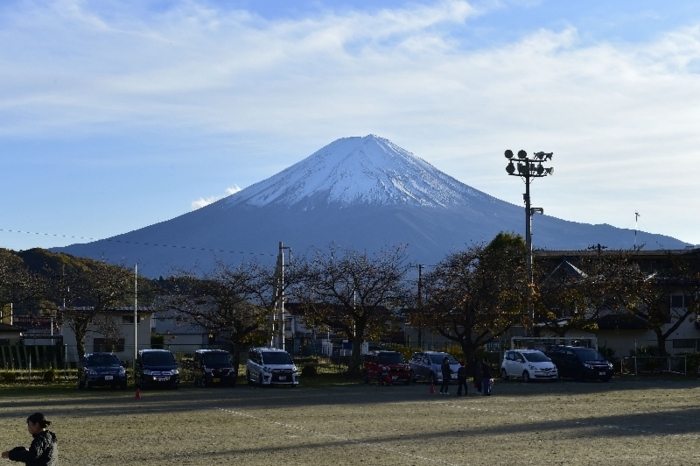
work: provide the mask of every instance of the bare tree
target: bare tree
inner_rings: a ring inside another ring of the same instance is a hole
[[[384,249],[377,254],[372,256],[353,250],[345,250],[332,244],[327,253],[317,251],[312,260],[297,265],[299,278],[292,288],[292,293],[304,310],[307,324],[312,327],[325,326],[341,333],[352,343],[352,351],[349,368],[349,374],[355,376],[360,374],[361,352],[362,343],[366,340],[380,335],[390,328],[394,314],[388,310],[400,305],[408,294],[403,282],[409,266],[405,264],[405,247],[401,246],[391,249]]]
[[[86,259],[77,262],[73,260],[67,261],[67,267],[53,271],[53,294],[55,301],[65,303],[61,308],[64,324],[68,326],[75,334],[78,355],[81,359],[85,353],[85,338],[91,330],[97,316],[114,307],[126,305],[133,294],[133,272],[122,265],[111,265],[103,262]]]
[[[618,295],[631,315],[643,321],[648,329],[656,334],[659,355],[666,355],[666,340],[692,315],[696,315],[700,310],[699,302],[697,298],[700,291],[700,264],[697,256],[692,254],[676,255],[669,252],[663,260],[658,260],[651,264],[645,263],[644,258],[641,254],[632,252],[626,255],[627,265],[624,273],[616,277]],[[681,297],[681,303],[673,303],[672,298],[675,294]]]
[[[540,278],[538,288],[536,307],[536,321],[555,334],[563,337],[572,329],[595,331],[598,327],[598,321],[603,315],[620,314],[623,307],[618,293],[620,280],[626,274],[629,264],[624,254],[610,253],[601,254],[599,250],[598,254],[583,255],[573,263],[566,260],[560,263],[552,270],[546,268],[545,264],[539,264]]]
[[[462,252],[452,254],[438,264],[434,270],[425,275],[423,282],[424,299],[423,303],[422,324],[460,346],[466,359],[470,360],[476,349],[500,337],[514,325],[528,323],[528,288],[525,257],[525,244],[522,237],[501,233],[488,246],[474,245]]]
[[[270,272],[254,263],[243,264],[236,268],[232,268],[219,261],[216,269],[210,273],[202,275],[194,271],[181,271],[175,276],[168,279],[171,283],[169,297],[158,306],[163,310],[173,309],[192,324],[196,324],[207,332],[214,333],[232,344],[234,365],[238,368],[242,348],[260,330],[265,328],[265,320],[274,304],[274,278]]]

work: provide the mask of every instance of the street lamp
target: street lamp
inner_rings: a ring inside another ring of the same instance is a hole
[[[544,167],[541,162],[551,161],[553,153],[538,152],[534,153],[532,157],[528,157],[527,151],[520,150],[515,157],[511,150],[505,150],[505,157],[509,160],[506,170],[509,176],[520,176],[525,181],[526,191],[523,196],[525,204],[526,234],[526,248],[527,256],[526,261],[527,271],[529,309],[534,331],[534,308],[531,297],[533,280],[532,249],[532,217],[535,213],[544,214],[543,208],[537,207],[531,207],[530,192],[530,187],[531,179],[552,175],[554,171],[554,167]]]

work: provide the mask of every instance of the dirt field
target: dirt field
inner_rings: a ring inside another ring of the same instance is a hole
[[[59,441],[62,466],[110,465],[335,465],[487,465],[500,464],[591,465],[687,465],[700,463],[700,382],[686,381],[615,379],[609,383],[532,383],[496,381],[493,397],[477,396],[472,389],[467,397],[456,398],[454,386],[450,396],[430,395],[426,384],[393,387],[353,386],[322,388],[256,388],[248,387],[201,389],[184,387],[177,391],[145,391],[141,400],[135,400],[133,391],[57,391],[55,395],[9,396],[0,393],[0,445],[3,449],[31,443],[24,419],[34,411],[43,411],[53,422]]]

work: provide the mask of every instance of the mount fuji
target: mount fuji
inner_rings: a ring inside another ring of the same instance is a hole
[[[324,249],[333,242],[342,247],[374,252],[388,246],[406,244],[410,261],[434,265],[450,252],[463,249],[472,242],[488,242],[500,231],[524,234],[524,209],[493,197],[459,182],[413,154],[377,135],[339,139],[277,174],[205,207],[164,222],[110,238],[85,244],[76,244],[52,250],[95,259],[104,258],[110,262],[139,263],[139,268],[147,276],[166,275],[175,268],[210,270],[218,259],[231,264],[255,258],[260,262],[273,261],[280,241],[293,248],[294,255],[304,254],[316,248]],[[633,231],[607,226],[571,222],[544,215],[538,216],[533,244],[536,249],[581,250],[592,244],[602,244],[615,249],[633,248]],[[637,232],[637,240],[642,244],[652,244],[665,249],[682,249],[687,244],[667,236]]]

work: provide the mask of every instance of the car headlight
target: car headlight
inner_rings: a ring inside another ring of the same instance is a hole
[[[213,369],[211,368],[207,368],[205,365],[204,370],[204,372],[207,373],[212,373]]]
[[[263,367],[263,371],[267,373],[271,373],[272,371],[272,369],[268,367]]]
[[[175,369],[171,371],[172,375],[177,375],[179,374],[179,370],[177,369]]]
[[[148,376],[152,375],[152,371],[147,369],[144,369],[143,372],[144,375],[150,375]]]
[[[534,365],[530,364],[528,365],[529,369],[534,370],[536,370],[536,367]]]
[[[97,371],[93,369],[88,369],[87,372],[90,375],[97,375]]]
[[[608,361],[608,365],[609,369],[613,369],[613,364],[609,362]]]
[[[119,370],[119,375],[124,375],[126,372],[125,368],[121,367]]]
[[[295,373],[299,371],[298,370],[296,366],[295,365],[292,367],[292,371]]]
[[[592,369],[593,368],[592,365],[591,365],[587,363],[583,363],[583,366],[588,369]]]
[[[391,369],[387,366],[383,366],[382,365],[381,370],[385,371],[389,371]]]

